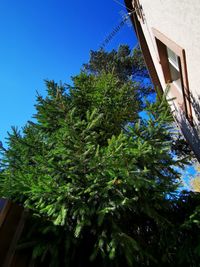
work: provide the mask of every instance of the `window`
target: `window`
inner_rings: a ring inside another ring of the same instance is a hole
[[[180,92],[181,94],[182,90],[181,79],[181,74],[179,60],[178,56],[173,52],[170,48],[166,47],[167,49],[167,53],[169,65],[169,69],[171,78],[171,82],[175,85]]]
[[[172,41],[164,35],[155,29],[152,30],[154,34],[158,50],[161,65],[163,72],[164,77],[166,84],[170,84],[171,91],[172,95],[176,98],[175,100],[176,104],[183,110],[188,120],[192,125],[192,113],[189,89],[189,86],[187,74],[186,61],[185,50]]]

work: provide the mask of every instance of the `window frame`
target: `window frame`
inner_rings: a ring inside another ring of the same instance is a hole
[[[193,124],[192,109],[190,95],[188,78],[186,61],[186,57],[185,50],[167,37],[163,34],[154,28],[152,28],[152,31],[154,35],[156,43],[160,61],[165,81],[166,84],[170,84],[171,91],[173,96],[177,97],[182,97],[183,99],[183,106],[179,106],[184,112],[187,118],[191,125]],[[171,77],[171,72],[170,72],[168,56],[167,51],[167,47],[171,50],[177,55],[178,59],[179,68],[182,91],[181,93],[180,93],[178,88],[173,84]]]

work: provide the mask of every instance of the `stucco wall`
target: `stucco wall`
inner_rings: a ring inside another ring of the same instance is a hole
[[[157,48],[152,30],[152,28],[155,28],[185,50],[189,85],[189,89],[198,104],[200,100],[200,67],[200,0],[194,0],[190,1],[186,0],[141,0],[139,1],[142,6],[144,14],[144,24],[141,20],[141,25],[150,50],[153,60],[163,88],[166,87],[159,59]],[[195,128],[190,127],[190,126],[186,120],[181,125],[183,132],[187,139],[189,139],[190,143],[194,143],[194,136],[193,131],[197,132]],[[195,150],[199,151],[199,159],[200,157],[200,142],[195,134]],[[193,111],[193,117],[195,125],[199,124],[199,116]],[[181,110],[176,110],[179,114],[178,119],[184,120],[184,114],[181,114]],[[200,113],[200,107],[199,109],[199,115]],[[181,124],[181,121],[178,122]]]
[[[161,78],[161,82],[164,87],[164,81],[159,61],[157,54],[157,50],[154,37],[151,31],[152,27],[153,27],[161,32],[180,46],[185,49],[186,55],[187,66],[190,92],[196,97],[200,95],[200,0],[194,0],[190,1],[186,0],[140,0],[144,12],[145,22],[142,26],[144,32],[154,60],[158,73]]]

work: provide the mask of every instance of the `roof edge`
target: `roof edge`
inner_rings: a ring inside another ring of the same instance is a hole
[[[132,0],[124,0],[124,2],[126,6],[127,11],[130,12],[130,10],[133,10],[133,7]]]

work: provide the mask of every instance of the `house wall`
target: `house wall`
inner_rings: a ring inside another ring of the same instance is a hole
[[[156,70],[163,88],[166,88],[166,84],[164,78],[161,66],[154,35],[152,29],[154,28],[159,31],[185,50],[189,85],[189,90],[193,97],[194,98],[192,112],[194,126],[191,126],[185,117],[184,114],[177,105],[173,105],[172,108],[175,112],[178,123],[183,133],[193,149],[198,159],[200,160],[200,139],[199,135],[200,131],[199,127],[200,111],[200,44],[200,0],[195,0],[191,1],[185,0],[155,0],[151,1],[147,0],[140,0],[144,15],[144,22],[140,19],[141,26],[149,48]]]

